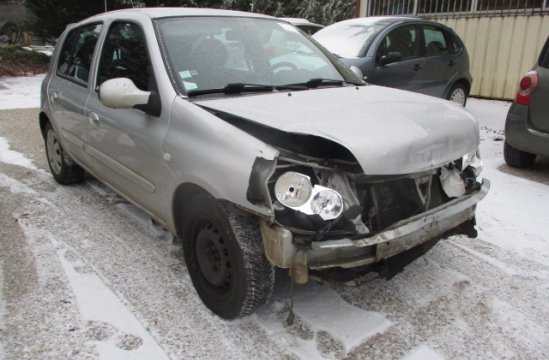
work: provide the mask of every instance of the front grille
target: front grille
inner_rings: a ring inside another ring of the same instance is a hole
[[[365,204],[362,216],[362,220],[371,231],[378,232],[401,220],[405,219],[440,205],[448,200],[447,196],[443,193],[438,175],[435,174],[427,176],[414,178],[404,178],[379,182],[364,183],[358,184],[359,194],[362,204]]]

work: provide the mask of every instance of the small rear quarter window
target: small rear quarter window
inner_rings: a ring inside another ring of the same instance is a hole
[[[549,68],[549,38],[548,38],[544,47],[541,53],[539,60],[539,66],[547,68]]]

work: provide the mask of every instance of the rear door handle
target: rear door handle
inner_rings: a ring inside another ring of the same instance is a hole
[[[424,68],[419,64],[415,64],[413,68],[413,70],[417,72],[418,71],[422,70]]]
[[[88,114],[88,119],[90,123],[90,124],[94,125],[98,125],[99,123],[99,117],[96,113],[92,112]]]
[[[449,67],[454,67],[452,66],[456,65],[456,62],[452,60],[451,59],[448,63]]]

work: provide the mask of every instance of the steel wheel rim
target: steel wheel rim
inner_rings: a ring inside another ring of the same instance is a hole
[[[452,93],[450,99],[450,100],[463,106],[464,106],[465,102],[465,91],[461,88],[456,88]]]
[[[231,265],[228,248],[225,240],[217,227],[209,221],[204,220],[197,227],[195,233],[195,252],[198,268],[202,276],[209,286],[212,292],[218,297],[224,297],[229,294],[232,283],[232,276]]]
[[[47,150],[47,154],[48,160],[50,167],[55,174],[59,174],[61,172],[62,162],[63,161],[62,156],[61,148],[53,130],[50,129],[47,134],[46,144]]]

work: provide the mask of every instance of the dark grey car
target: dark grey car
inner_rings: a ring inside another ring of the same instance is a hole
[[[507,164],[514,167],[523,168],[531,166],[537,155],[549,157],[549,101],[549,47],[549,36],[536,64],[521,80],[515,101],[510,108],[507,116],[505,130],[506,140],[504,144],[504,157]]]
[[[340,57],[345,64],[358,67],[370,83],[418,92],[447,99],[465,105],[471,86],[472,80],[469,70],[469,58],[463,43],[453,30],[439,23],[408,17],[370,17],[343,21],[329,26],[313,35],[312,37],[333,53]]]

